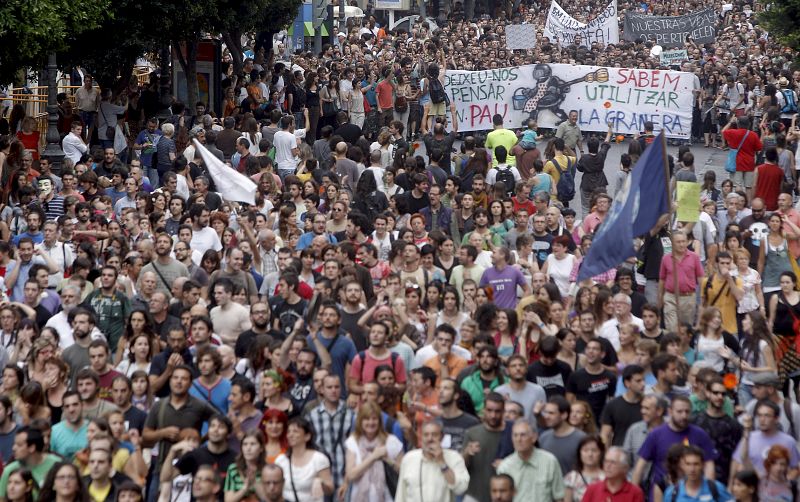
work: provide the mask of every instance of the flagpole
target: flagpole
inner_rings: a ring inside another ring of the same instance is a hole
[[[668,234],[672,240],[672,229],[673,207],[672,195],[670,191],[670,182],[669,163],[667,153],[667,143],[666,136],[663,129],[661,134],[662,152],[662,160],[664,173],[665,189],[667,197],[668,209]],[[674,252],[674,244],[673,244],[671,256],[672,256],[673,272],[673,287],[676,311],[676,315],[679,314],[680,307],[679,302],[680,295],[679,286],[678,264],[676,256]]]

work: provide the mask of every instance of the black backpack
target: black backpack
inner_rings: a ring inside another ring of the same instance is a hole
[[[575,194],[574,167],[572,163],[571,157],[567,157],[567,164],[566,169],[562,169],[554,157],[552,161],[554,165],[560,173],[560,177],[557,186],[557,197],[559,201],[568,202],[574,198]]]
[[[430,98],[432,103],[437,104],[442,103],[446,101],[446,94],[444,88],[442,84],[438,78],[429,78],[429,90]]]
[[[361,382],[364,383],[365,379],[364,373],[366,364],[366,351],[360,351],[358,354],[362,365],[361,370]],[[394,372],[395,369],[396,361],[398,357],[398,354],[394,352],[391,352],[391,367]]]
[[[506,189],[506,193],[510,195],[514,193],[516,181],[514,175],[510,166],[506,165],[504,169],[501,169],[501,166],[497,166],[496,182],[503,182]]]

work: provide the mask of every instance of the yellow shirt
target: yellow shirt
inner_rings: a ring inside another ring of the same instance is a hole
[[[727,280],[723,279],[718,273],[711,276],[711,284],[707,288],[708,278],[701,279],[701,296],[704,305],[716,307],[720,309],[722,317],[722,326],[724,330],[732,334],[738,333],[736,314],[737,314],[737,302],[729,286],[726,286]],[[736,286],[742,288],[742,282],[740,278],[734,278]]]
[[[567,169],[569,163],[570,161],[573,168],[576,164],[577,160],[576,157],[568,157],[562,154],[563,155],[558,155],[552,160],[548,160],[544,165],[543,172],[551,176],[553,185],[557,185],[560,180],[561,172]],[[558,168],[553,161],[554,160],[558,164]]]
[[[89,484],[88,491],[93,502],[105,502],[106,499],[110,491],[112,486],[111,482],[104,488],[99,488],[93,483]]]

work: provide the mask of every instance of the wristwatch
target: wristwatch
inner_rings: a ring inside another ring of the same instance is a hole
[[[440,470],[442,473],[446,472],[449,468],[449,466],[445,463],[440,466]]]

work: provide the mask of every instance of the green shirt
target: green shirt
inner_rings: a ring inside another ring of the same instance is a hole
[[[502,129],[496,129],[487,134],[485,143],[485,147],[491,150],[493,155],[493,166],[497,167],[498,161],[494,155],[494,151],[497,146],[505,146],[508,155],[506,163],[511,166],[516,166],[516,159],[511,153],[512,148],[517,144],[518,139],[515,133],[508,129],[500,128]]]
[[[45,453],[42,462],[37,466],[32,467],[25,465],[25,467],[30,469],[33,477],[38,486],[42,486],[48,473],[52,467],[61,461],[61,458],[56,455]],[[0,497],[5,499],[8,479],[10,474],[24,466],[18,461],[14,461],[6,466],[3,470],[2,477],[0,477]],[[38,498],[38,490],[34,490],[34,498]]]
[[[696,394],[692,393],[689,397],[692,407],[692,413],[697,414],[704,413],[708,406],[708,401],[699,399]],[[725,414],[731,417],[734,417],[734,409],[732,401],[729,397],[725,397],[722,408]]]
[[[224,486],[224,492],[236,492],[240,490],[245,486],[246,480],[239,472],[236,463],[233,463],[229,465],[225,479]],[[254,488],[246,493],[246,497],[255,494]],[[260,471],[256,475],[256,483],[260,482]]]
[[[555,456],[543,450],[536,448],[529,460],[523,460],[516,452],[511,454],[502,461],[497,470],[498,474],[509,474],[514,480],[516,491],[514,502],[549,502],[565,498],[565,488],[559,463]]]

